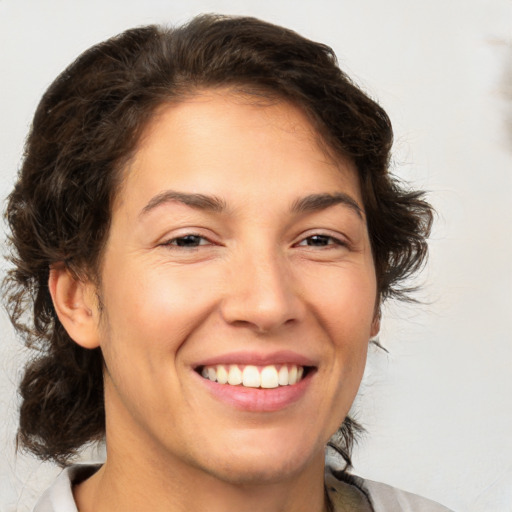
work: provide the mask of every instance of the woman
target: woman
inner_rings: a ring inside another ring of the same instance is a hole
[[[423,265],[432,212],[420,193],[403,191],[386,171],[393,136],[388,116],[341,72],[330,49],[282,28],[250,18],[202,16],[177,29],[146,27],[128,31],[88,50],[52,83],[37,109],[18,183],[10,197],[6,215],[11,226],[14,268],[6,281],[11,319],[29,344],[40,351],[27,367],[21,388],[19,443],[38,456],[66,466],[85,443],[106,439],[107,460],[102,466],[69,466],[37,504],[35,511],[184,510],[309,511],[340,510],[447,510],[430,501],[348,475],[350,449],[358,427],[347,415],[361,381],[369,340],[378,333],[382,300],[407,292],[399,284]],[[345,468],[325,467],[324,450],[329,442],[345,460]],[[25,307],[32,303],[33,319],[27,323]]]

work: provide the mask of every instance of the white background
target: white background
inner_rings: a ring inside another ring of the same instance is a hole
[[[388,110],[396,130],[394,171],[417,187],[428,189],[439,215],[432,239],[430,263],[423,277],[422,305],[390,305],[386,308],[381,341],[391,353],[371,352],[368,370],[355,411],[369,432],[355,455],[355,472],[435,499],[458,511],[512,511],[512,248],[512,3],[508,0],[197,0],[193,1],[151,0],[0,0],[0,196],[3,200],[12,186],[32,115],[41,94],[55,76],[85,48],[131,26],[156,22],[179,23],[202,11],[253,15],[294,29],[307,36],[333,46],[343,69]],[[15,455],[16,403],[15,385],[25,356],[4,313],[0,315],[0,358],[0,512],[28,511],[37,495],[55,476],[57,469],[24,455]]]

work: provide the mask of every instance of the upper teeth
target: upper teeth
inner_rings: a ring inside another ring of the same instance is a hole
[[[279,368],[274,365],[259,367],[252,365],[248,365],[241,369],[239,365],[234,364],[230,365],[223,365],[219,364],[214,366],[204,366],[201,373],[203,377],[220,384],[239,385],[246,387],[259,388],[274,388],[281,386],[292,385],[300,381],[303,375],[304,367],[295,365],[280,365]]]

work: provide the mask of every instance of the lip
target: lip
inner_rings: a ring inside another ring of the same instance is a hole
[[[245,386],[233,386],[226,384],[220,384],[201,377],[197,372],[193,372],[200,385],[204,386],[207,392],[211,394],[217,400],[229,406],[241,411],[252,412],[276,412],[284,409],[299,401],[306,393],[316,372],[311,370],[302,380],[296,384],[269,389],[244,387]]]
[[[221,364],[227,365],[232,364],[247,365],[262,366],[284,364],[294,364],[298,366],[303,366],[316,367],[317,365],[313,360],[305,356],[289,350],[284,350],[265,354],[261,353],[244,351],[234,352],[216,356],[199,361],[193,365],[194,369],[204,366],[211,366]]]
[[[243,351],[215,356],[202,360],[193,365],[194,377],[198,379],[200,385],[219,402],[241,411],[252,412],[275,412],[286,409],[300,400],[306,393],[316,373],[317,364],[312,359],[292,351],[280,351],[267,354]],[[204,378],[196,370],[203,366],[213,366],[219,364],[227,365],[232,364],[260,366],[286,364],[292,364],[309,368],[310,370],[301,381],[296,384],[269,389],[244,387],[217,383]]]

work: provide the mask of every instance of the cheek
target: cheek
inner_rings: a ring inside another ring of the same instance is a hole
[[[333,336],[342,343],[349,343],[353,340],[356,344],[361,337],[368,340],[371,336],[375,317],[376,293],[376,281],[372,271],[341,272],[324,281],[322,287],[315,293],[318,313]]]
[[[219,275],[211,270],[202,272],[179,269],[170,265],[146,265],[142,262],[138,267],[108,274],[106,269],[103,290],[106,315],[110,331],[115,334],[117,339],[122,340],[123,350],[137,350],[146,353],[176,351],[192,330],[207,317],[215,306],[218,286]],[[205,282],[209,283],[207,287],[203,286]]]
[[[372,336],[375,316],[376,284],[373,272],[348,272],[330,280],[325,281],[321,294],[317,294],[317,316],[323,324],[324,329],[328,332],[331,344],[332,356],[332,373],[341,379],[338,386],[345,386],[350,383],[350,387],[355,391],[359,385],[365,366],[369,340]]]

